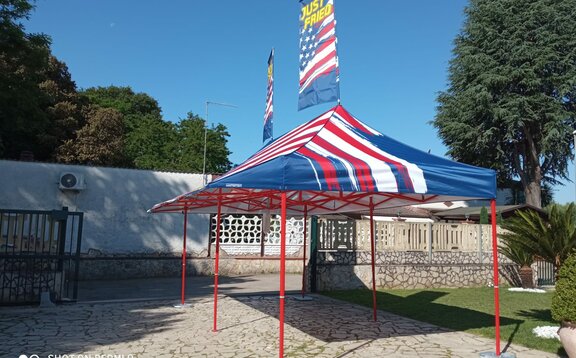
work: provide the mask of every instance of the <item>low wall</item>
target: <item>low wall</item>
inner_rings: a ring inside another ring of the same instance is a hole
[[[482,286],[491,285],[493,276],[492,265],[492,255],[484,252],[481,256],[476,253],[454,252],[436,252],[430,257],[428,253],[422,252],[379,252],[376,256],[376,286],[384,288],[448,288]],[[371,287],[371,277],[370,252],[352,251],[348,252],[320,252],[318,256],[318,263],[316,281],[318,290],[354,289]],[[499,255],[501,270],[500,281],[507,282],[508,273],[514,270],[510,262]]]
[[[116,256],[83,257],[80,262],[79,280],[100,280],[146,278],[155,277],[178,277],[182,271],[182,261],[181,256],[172,255],[162,256]],[[279,272],[279,259],[274,257],[256,258],[241,258],[221,257],[219,263],[219,274],[223,276],[230,276],[277,273]],[[189,257],[186,262],[186,270],[187,276],[211,276],[214,272],[214,258],[204,257]],[[286,273],[302,273],[302,259],[288,259],[286,263]]]

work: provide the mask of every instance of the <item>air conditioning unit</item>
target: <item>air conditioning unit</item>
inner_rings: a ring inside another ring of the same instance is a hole
[[[64,190],[81,190],[85,189],[85,185],[84,176],[81,174],[70,172],[61,173],[59,183],[59,189]]]

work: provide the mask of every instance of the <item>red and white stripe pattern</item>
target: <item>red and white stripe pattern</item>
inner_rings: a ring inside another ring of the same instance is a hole
[[[264,117],[263,134],[263,142],[273,138],[272,130],[273,106],[274,82],[274,49],[272,49],[268,62],[267,77],[267,90],[266,105]]]
[[[300,84],[299,93],[301,93],[307,88],[319,77],[329,73],[334,70],[338,71],[338,61],[336,49],[336,41],[337,43],[335,28],[336,23],[334,14],[334,10],[318,25],[313,25],[301,30],[300,49],[300,70],[299,74]],[[325,2],[331,6],[333,10],[333,0]]]
[[[295,151],[308,142],[313,136],[317,134],[330,118],[333,111],[329,111],[319,117],[309,122],[299,126],[279,138],[262,149],[246,161],[220,178],[225,178],[232,175],[274,159],[284,155],[287,155]]]
[[[317,181],[319,190],[346,190],[370,192],[396,192],[427,193],[427,187],[423,172],[418,166],[385,151],[372,142],[375,138],[382,137],[380,133],[360,122],[340,106],[338,106],[315,119],[296,128],[265,147],[245,162],[220,178],[222,179],[283,156],[290,156],[294,158],[304,158],[313,171]]]
[[[363,124],[347,112],[339,105],[332,116],[331,120],[304,146],[296,152],[314,160],[321,168],[328,186],[328,190],[341,190],[334,162],[337,161],[346,170],[354,191],[360,191],[397,192],[401,189],[416,193],[426,193],[427,188],[422,169],[417,166],[382,150],[357,132],[381,136],[378,132]],[[318,180],[319,188],[323,185]],[[402,189],[398,186],[402,182]]]

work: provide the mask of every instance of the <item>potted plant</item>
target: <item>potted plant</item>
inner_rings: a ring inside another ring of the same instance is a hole
[[[553,319],[562,323],[558,333],[565,350],[570,358],[576,358],[576,253],[572,253],[564,263],[559,271],[555,294],[552,299],[551,311]]]
[[[513,239],[502,237],[503,244],[499,246],[499,252],[504,255],[519,266],[519,275],[522,288],[534,288],[533,270],[531,266],[534,262],[534,255],[530,252],[527,251],[525,247]]]

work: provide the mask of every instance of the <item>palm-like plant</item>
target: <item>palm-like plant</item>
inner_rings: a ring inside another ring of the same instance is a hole
[[[517,246],[533,256],[538,256],[544,260],[554,264],[556,274],[573,249],[576,248],[576,206],[572,203],[565,206],[555,204],[550,206],[548,210],[548,218],[541,217],[537,212],[531,210],[517,213],[515,217],[510,218],[503,223],[502,227],[508,231],[500,236],[503,242]]]
[[[535,260],[534,254],[528,251],[524,246],[516,241],[509,240],[501,237],[502,245],[499,245],[499,252],[511,260],[511,261],[520,266],[519,274],[521,283],[523,288],[534,288],[533,271],[531,267]]]

